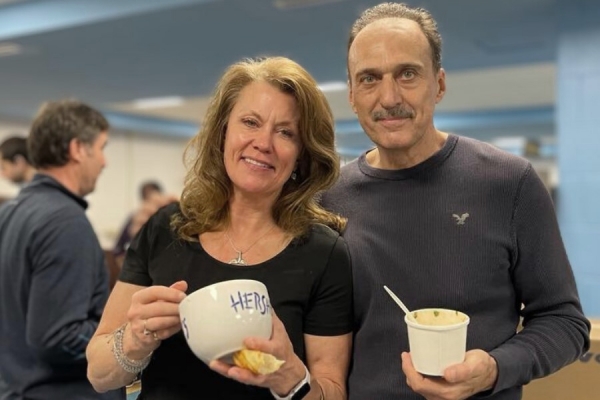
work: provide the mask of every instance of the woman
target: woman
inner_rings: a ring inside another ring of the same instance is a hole
[[[112,293],[99,326],[88,347],[88,377],[97,390],[103,391],[131,383],[142,368],[142,399],[346,399],[345,381],[350,357],[352,321],[352,288],[349,257],[345,243],[338,233],[345,226],[345,220],[322,209],[314,200],[316,194],[332,185],[338,176],[339,162],[334,146],[333,120],[328,104],[313,78],[300,66],[285,57],[241,62],[229,67],[218,84],[200,132],[190,143],[185,155],[192,161],[180,203],[164,207],[147,222],[129,247],[120,278]],[[207,285],[230,279],[257,279],[267,286],[275,313],[272,339],[247,338],[246,347],[271,354],[285,362],[277,372],[263,376],[216,361],[207,366],[194,356],[181,334],[178,307],[185,295]]]

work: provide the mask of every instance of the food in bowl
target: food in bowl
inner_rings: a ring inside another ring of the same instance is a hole
[[[410,352],[414,367],[421,374],[432,376],[443,376],[445,370],[448,366],[464,362],[466,352],[467,330],[470,320],[468,316],[460,311],[440,308],[416,309],[404,317],[407,325]]]
[[[284,363],[284,361],[280,360],[273,356],[273,355],[256,350],[243,349],[236,352],[233,356],[233,361],[236,366],[249,370],[254,373],[260,375],[267,375],[276,372]]]
[[[412,312],[412,320],[422,325],[435,326],[442,326],[459,324],[466,321],[468,319],[467,315],[455,310],[433,309],[428,309],[426,310],[421,310]]]

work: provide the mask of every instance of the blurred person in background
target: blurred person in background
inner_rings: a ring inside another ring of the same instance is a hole
[[[28,139],[29,154],[32,163],[38,170],[32,181],[22,189],[18,196],[0,207],[0,360],[0,373],[8,390],[2,400],[47,399],[125,399],[124,389],[98,395],[87,379],[85,349],[98,324],[109,293],[108,275],[101,247],[85,212],[88,203],[83,198],[94,190],[98,178],[105,165],[104,148],[107,143],[109,124],[100,113],[87,105],[71,99],[44,104],[33,122]]]
[[[4,140],[0,145],[0,175],[14,184],[21,186],[31,181],[36,171],[29,160],[27,145],[27,138],[19,136],[13,136]],[[2,394],[8,392],[7,385],[2,380],[0,375],[0,399],[3,399]],[[0,199],[2,205],[3,199]]]
[[[160,208],[170,203],[178,200],[176,196],[169,195],[165,193],[161,185],[156,181],[152,180],[143,182],[140,186],[139,193],[141,204],[127,219],[121,230],[117,241],[113,250],[113,254],[116,259],[119,266],[121,265],[127,249],[130,243],[133,238],[141,228],[144,223]]]
[[[5,139],[0,145],[0,175],[15,184],[22,185],[31,181],[36,171],[34,167],[30,164],[27,146],[27,139],[24,137],[15,136]]]
[[[179,201],[178,197],[174,195],[164,193],[160,193],[152,190],[147,196],[138,209],[136,209],[132,215],[130,224],[128,227],[128,231],[131,238],[135,237],[135,236],[151,216],[164,206]]]
[[[339,159],[335,150],[333,117],[326,99],[309,73],[292,60],[278,57],[240,62],[229,67],[217,85],[200,133],[190,142],[186,158],[190,165],[180,203],[166,206],[153,215],[134,239],[128,250],[120,277],[112,293],[98,329],[88,347],[88,377],[98,391],[103,391],[124,386],[141,374],[141,396],[145,399],[184,399],[215,398],[207,392],[219,393],[218,398],[231,400],[244,399],[342,400],[346,398],[345,382],[351,346],[352,316],[352,288],[350,260],[345,242],[338,233],[344,226],[345,220],[322,209],[314,199],[316,193],[331,186],[339,173]],[[255,375],[248,370],[214,361],[207,367],[189,348],[181,331],[178,306],[188,293],[214,283],[232,279],[254,279],[266,284],[274,312],[272,339],[247,338],[246,347],[268,353],[285,362],[278,371],[268,375]]]
[[[384,3],[366,10],[352,26],[347,52],[350,103],[365,133],[377,145],[343,168],[339,182],[321,199],[324,206],[349,218],[344,237],[348,243],[353,262],[355,319],[358,323],[354,336],[353,361],[349,379],[349,397],[353,400],[463,399],[476,395],[491,399],[520,400],[523,384],[550,374],[576,360],[589,346],[589,322],[583,315],[576,284],[560,234],[550,195],[529,162],[479,141],[439,131],[434,126],[434,109],[446,92],[445,72],[441,66],[441,38],[430,12],[398,3]],[[410,356],[407,329],[401,312],[382,288],[387,284],[411,309],[447,307],[470,315],[465,362],[446,368],[443,377],[424,376],[415,370]],[[525,329],[516,334],[521,315]]]

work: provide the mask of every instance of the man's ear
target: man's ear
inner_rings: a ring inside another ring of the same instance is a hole
[[[354,104],[354,99],[352,85],[350,81],[350,80],[347,81],[348,87],[348,97],[349,103],[354,113],[357,114],[357,112],[356,108]]]
[[[436,95],[436,104],[440,102],[443,98],[445,94],[446,90],[446,84],[445,79],[446,81],[445,70],[442,67],[437,74],[438,91]]]
[[[83,152],[85,151],[84,146],[84,144],[77,139],[73,138],[69,143],[69,159],[73,160],[79,163],[82,160],[83,156]]]

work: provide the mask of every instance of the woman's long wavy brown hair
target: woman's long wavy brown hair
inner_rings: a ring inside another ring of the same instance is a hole
[[[197,241],[198,235],[204,232],[219,230],[229,223],[229,203],[232,193],[232,185],[225,168],[223,156],[224,142],[228,119],[242,89],[252,82],[261,81],[266,82],[293,96],[296,100],[300,115],[299,126],[302,148],[298,163],[297,178],[286,182],[273,207],[273,218],[279,227],[296,238],[305,235],[312,224],[321,223],[341,232],[345,226],[346,219],[322,209],[315,199],[316,194],[332,186],[339,176],[340,161],[335,149],[333,116],[327,100],[310,74],[296,62],[283,57],[270,57],[261,59],[247,59],[230,66],[217,84],[200,131],[188,144],[184,153],[184,161],[188,168],[180,203],[181,212],[173,217],[171,225],[181,238],[191,241]]]

